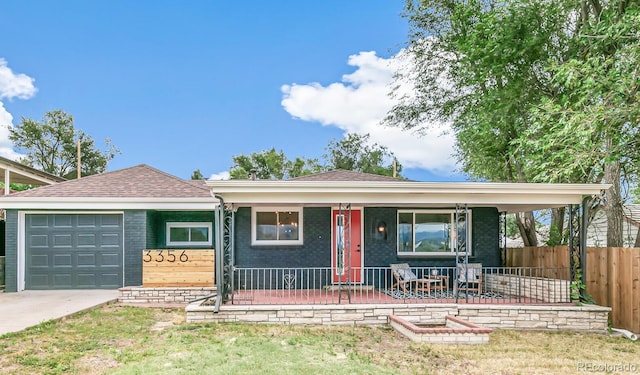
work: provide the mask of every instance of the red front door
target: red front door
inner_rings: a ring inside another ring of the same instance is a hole
[[[362,249],[361,210],[359,209],[342,210],[334,209],[332,212],[332,257],[333,283],[344,282],[361,283],[363,254]]]

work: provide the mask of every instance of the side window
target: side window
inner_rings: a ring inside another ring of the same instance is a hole
[[[167,246],[212,246],[212,224],[208,222],[168,222],[166,225],[166,242]]]
[[[252,208],[252,218],[251,222],[252,228],[252,245],[303,245],[302,226],[302,209],[298,207],[296,208],[285,208],[281,207],[273,208]]]

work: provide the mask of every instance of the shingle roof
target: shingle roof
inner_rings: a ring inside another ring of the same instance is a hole
[[[395,181],[410,181],[392,177],[347,170],[338,169],[329,171],[310,175],[309,175],[288,179],[292,181],[388,181],[386,182]]]
[[[198,181],[184,180],[143,164],[137,166],[100,174],[93,175],[74,180],[70,180],[56,184],[11,194],[12,197],[89,197],[154,198],[170,198],[211,197],[209,189],[203,180]]]

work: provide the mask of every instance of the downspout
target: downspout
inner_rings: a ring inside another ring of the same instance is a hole
[[[214,210],[215,216],[215,242],[216,244],[214,250],[215,257],[214,262],[214,270],[216,290],[215,294],[208,295],[189,301],[191,303],[210,299],[215,297],[214,313],[218,313],[219,311],[222,298],[223,282],[223,276],[222,272],[223,266],[223,240],[222,238],[224,225],[223,221],[224,217],[224,201],[222,197],[211,193],[212,196],[220,201],[219,207]]]
[[[219,195],[212,193],[213,197],[219,200],[219,205],[216,211],[216,229],[215,234],[216,236],[215,261],[216,296],[214,309],[214,313],[218,313],[220,308],[221,302],[223,298],[224,280],[223,270],[224,266],[223,251],[224,242],[223,238],[224,216],[224,212],[225,208],[224,199]]]

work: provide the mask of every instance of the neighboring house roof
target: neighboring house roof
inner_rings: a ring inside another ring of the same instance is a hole
[[[0,156],[0,182],[4,182],[24,184],[39,186],[52,184],[64,181],[66,179],[39,170]]]
[[[420,182],[403,180],[380,176],[374,179],[369,175],[346,171],[335,171],[287,180],[210,180],[206,182],[213,193],[222,197],[226,203],[248,206],[258,204],[287,205],[310,205],[345,204],[405,207],[451,207],[457,204],[465,204],[469,207],[495,207],[502,212],[519,212],[565,206],[571,204],[580,204],[585,196],[597,196],[611,186],[602,184],[547,184],[513,183],[457,182]]]
[[[309,175],[289,179],[289,181],[364,181],[410,181],[392,177],[360,172],[340,169]]]
[[[57,184],[24,191],[0,198],[0,206],[7,208],[33,209],[100,208],[107,208],[176,209],[213,208],[217,201],[213,199],[208,188],[203,180],[197,181],[184,180],[144,164],[111,172],[87,176],[80,179],[66,181]]]
[[[623,205],[623,243],[624,247],[634,247],[639,227],[640,229],[640,205]],[[607,246],[607,231],[608,227],[606,215],[604,209],[599,209],[594,216],[588,228],[587,235],[587,246]]]

